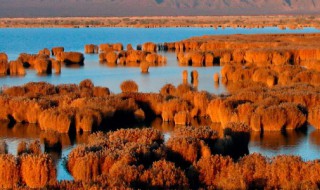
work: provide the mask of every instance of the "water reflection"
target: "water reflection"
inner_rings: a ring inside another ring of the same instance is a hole
[[[64,166],[64,160],[63,158],[67,157],[70,152],[76,145],[86,143],[88,138],[89,133],[84,133],[73,137],[66,134],[57,134],[59,133],[41,131],[39,127],[35,124],[20,123],[12,124],[2,121],[0,124],[0,140],[4,140],[8,147],[8,153],[15,155],[17,155],[17,150],[18,144],[23,141],[30,143],[38,139],[41,143],[41,147],[42,151],[48,153],[52,158],[57,167],[57,180],[72,180],[72,176],[68,172]]]
[[[319,148],[320,131],[315,129],[310,125],[306,131],[287,131],[286,133],[274,132],[265,132],[261,137],[260,133],[256,133],[252,132],[251,135],[251,139],[249,145],[249,149],[250,153],[257,152],[270,157],[282,154],[287,154],[301,156],[305,160],[311,160],[320,159]]]
[[[249,146],[248,144],[249,153],[257,152],[263,155],[271,157],[278,155],[285,154],[295,155],[300,156],[305,160],[311,160],[320,159],[320,130],[316,130],[310,125],[306,131],[287,131],[286,133],[276,132],[266,132],[262,135],[258,132],[251,132]],[[152,122],[151,126],[156,129],[163,131],[166,141],[169,139],[173,131],[177,128],[182,126],[175,126],[174,123],[162,122],[161,117]],[[219,136],[222,140],[218,142],[221,146],[227,143],[225,135],[220,123],[211,123],[207,120],[198,121],[191,124],[196,127],[203,126],[209,126],[218,132]],[[224,150],[220,148],[217,152],[224,153]]]

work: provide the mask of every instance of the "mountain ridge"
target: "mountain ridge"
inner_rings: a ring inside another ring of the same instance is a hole
[[[286,14],[315,14],[320,13],[320,1],[314,0],[22,0],[0,0],[0,17],[50,17],[67,16],[65,17],[92,16],[192,16],[196,15],[203,16],[226,15],[263,15]]]

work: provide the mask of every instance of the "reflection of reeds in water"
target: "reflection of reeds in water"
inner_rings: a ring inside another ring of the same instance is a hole
[[[250,141],[254,143],[258,143],[262,148],[267,149],[277,150],[285,146],[294,146],[300,143],[303,138],[306,138],[306,134],[296,131],[289,131],[289,130],[284,133],[274,132],[265,132],[262,134],[259,132],[251,132],[251,137]]]
[[[310,141],[313,145],[318,146],[320,146],[320,130],[315,130],[311,132],[310,135]]]
[[[0,122],[0,139],[3,138],[9,139],[11,138],[16,139],[20,139],[17,141],[11,141],[15,143],[19,143],[21,138],[22,139],[33,139],[35,140],[40,139],[41,143],[49,147],[55,147],[56,144],[61,144],[62,149],[70,146],[74,144],[74,143],[78,143],[82,144],[87,142],[87,139],[89,135],[89,133],[82,133],[81,135],[71,136],[67,135],[69,134],[61,134],[54,132],[49,132],[41,131],[39,126],[35,124],[29,124],[17,123],[12,126],[9,122]],[[18,147],[18,144],[14,145]]]

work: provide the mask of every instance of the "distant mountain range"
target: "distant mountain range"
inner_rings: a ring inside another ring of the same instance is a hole
[[[46,17],[69,16],[164,16],[217,15],[259,15],[282,14],[320,14],[320,0],[0,0],[0,17]]]

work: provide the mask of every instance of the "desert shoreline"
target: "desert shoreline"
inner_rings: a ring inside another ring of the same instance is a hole
[[[252,28],[275,27],[283,29],[289,28],[290,29],[301,29],[307,27],[320,28],[320,15],[267,15],[265,16],[145,16],[141,17],[137,16],[131,17],[49,17],[27,18],[0,18],[0,28],[72,28],[95,27],[121,27],[144,28],[189,27],[197,27],[228,28],[228,27],[235,28]]]

